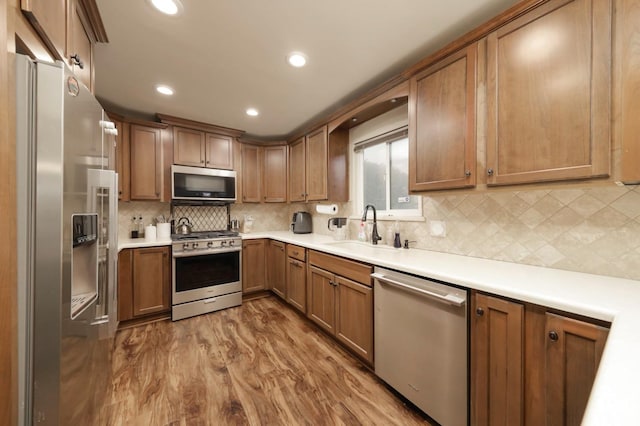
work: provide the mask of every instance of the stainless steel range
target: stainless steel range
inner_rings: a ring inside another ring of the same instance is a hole
[[[193,233],[186,235],[172,235],[172,320],[178,320],[239,305],[242,303],[241,262],[241,254],[242,244],[237,232],[225,231],[214,231]]]

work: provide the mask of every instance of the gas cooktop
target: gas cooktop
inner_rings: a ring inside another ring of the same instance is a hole
[[[227,230],[220,230],[216,231],[211,231],[193,232],[189,234],[172,234],[170,238],[174,241],[195,240],[208,239],[223,238],[236,237],[240,234],[238,232]]]

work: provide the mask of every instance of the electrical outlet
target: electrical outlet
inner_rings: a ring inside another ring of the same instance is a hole
[[[440,221],[432,220],[434,221],[429,221],[430,233],[431,236],[438,237],[442,238],[446,236],[446,224],[444,221]]]

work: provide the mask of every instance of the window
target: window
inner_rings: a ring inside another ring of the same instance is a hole
[[[408,194],[408,140],[406,127],[355,144],[356,189],[359,211],[363,211],[365,205],[371,204],[375,206],[379,217],[413,217],[422,216],[421,209],[421,197]]]

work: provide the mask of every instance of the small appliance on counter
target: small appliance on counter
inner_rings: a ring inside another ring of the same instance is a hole
[[[311,215],[307,212],[301,211],[293,213],[291,225],[291,229],[294,234],[303,234],[312,232],[312,222]]]

